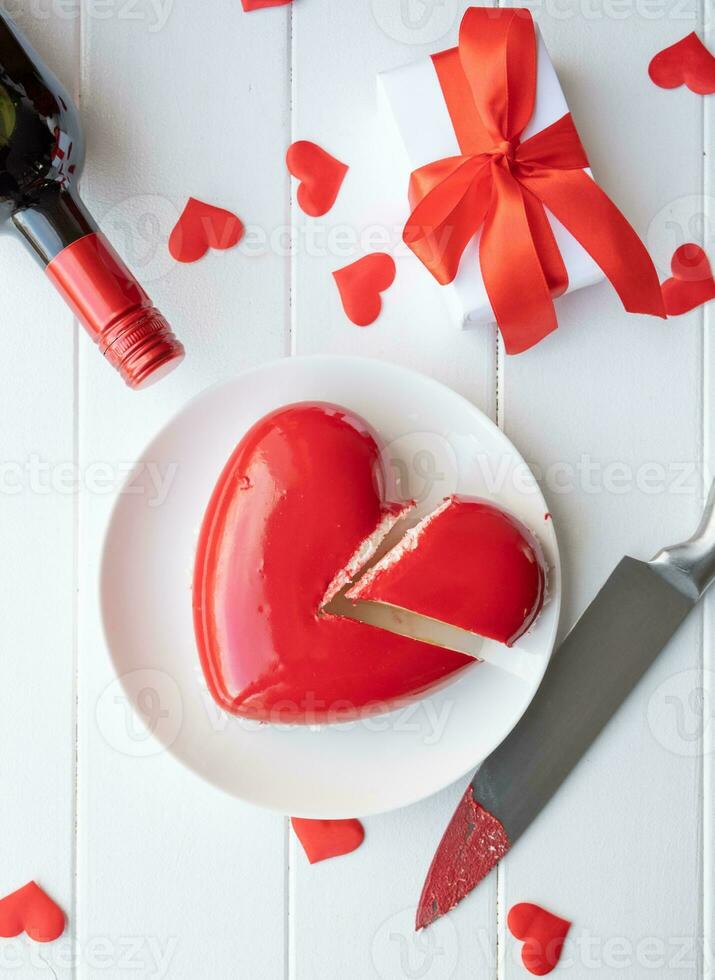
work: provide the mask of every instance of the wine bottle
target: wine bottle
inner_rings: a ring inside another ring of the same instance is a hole
[[[7,15],[0,11],[0,228],[12,230],[24,242],[105,356],[131,388],[144,388],[178,365],[185,351],[166,321],[101,232],[79,197],[77,188],[84,160],[84,145],[78,114],[69,96],[46,67]]]

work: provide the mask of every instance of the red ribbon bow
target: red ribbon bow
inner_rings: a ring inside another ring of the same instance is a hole
[[[665,316],[657,273],[643,243],[615,205],[584,170],[589,163],[569,113],[522,143],[521,136],[533,114],[536,88],[536,35],[530,12],[525,9],[469,8],[462,21],[458,48],[436,54],[433,60],[462,154],[433,162],[413,172],[410,183],[410,202],[413,210],[404,230],[404,240],[442,285],[454,280],[466,245],[480,230],[479,259],[484,283],[508,353],[518,353],[534,345],[558,326],[552,299],[568,289],[568,275],[552,231],[545,207],[565,226],[599,265],[629,312]]]

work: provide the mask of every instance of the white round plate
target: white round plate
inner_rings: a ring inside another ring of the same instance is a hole
[[[468,401],[432,379],[391,364],[371,359],[318,356],[286,359],[255,369],[198,396],[161,431],[142,455],[130,486],[118,496],[105,537],[101,581],[101,599],[106,640],[126,693],[153,733],[177,759],[209,782],[244,800],[294,816],[328,819],[361,816],[397,808],[433,794],[470,771],[504,739],[529,704],[541,680],[553,648],[560,605],[559,559],[554,529],[535,479],[505,435]],[[393,492],[418,499],[420,517],[453,491],[488,498],[510,510],[537,533],[550,567],[549,600],[533,629],[511,650],[486,640],[478,646],[481,658],[445,687],[390,714],[320,727],[261,725],[227,715],[215,705],[204,684],[194,643],[191,602],[192,567],[198,530],[214,484],[237,442],[255,421],[278,406],[307,399],[340,403],[364,417],[386,440],[385,463]],[[154,489],[157,473],[173,475],[166,498],[159,502]]]

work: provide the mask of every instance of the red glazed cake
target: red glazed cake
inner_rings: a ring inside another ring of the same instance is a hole
[[[195,631],[203,670],[213,698],[230,713],[264,721],[304,723],[342,720],[385,710],[424,693],[475,662],[470,657],[328,613],[323,606],[374,554],[380,542],[408,507],[383,500],[379,439],[363,420],[343,408],[319,403],[301,403],[278,410],[258,421],[242,439],[226,465],[211,498],[201,530],[195,567],[193,600]]]

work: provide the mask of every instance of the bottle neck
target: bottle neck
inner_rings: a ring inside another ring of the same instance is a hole
[[[96,224],[74,191],[54,185],[49,187],[32,201],[31,205],[17,209],[11,216],[12,223],[28,248],[43,268],[48,266],[63,250],[85,236],[96,233],[98,229]]]
[[[4,13],[0,14],[0,224],[14,229],[104,355],[133,389],[148,386],[179,363],[184,353],[182,345],[125,264],[102,235],[74,189],[82,168],[84,152],[80,123],[70,98]]]
[[[165,319],[153,306],[147,294],[102,234],[78,197],[68,189],[54,187],[34,198],[31,205],[17,209],[12,216],[12,223],[55,287],[106,358],[120,373],[128,385],[137,388],[153,383],[182,360],[184,351]]]

